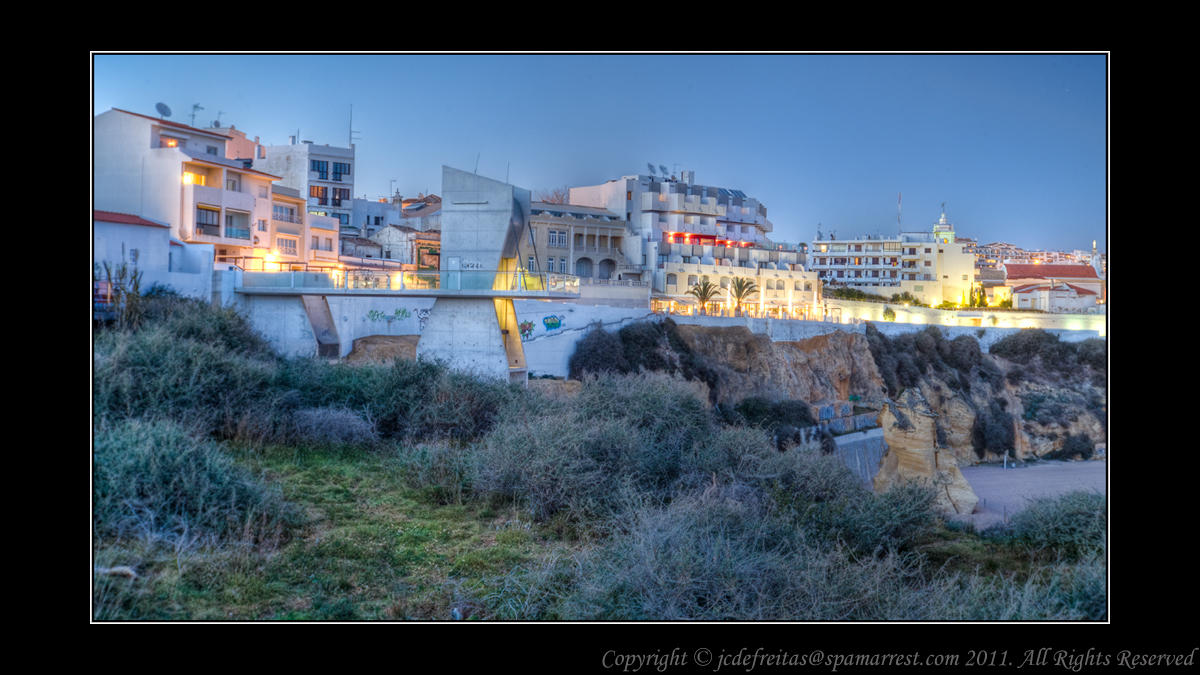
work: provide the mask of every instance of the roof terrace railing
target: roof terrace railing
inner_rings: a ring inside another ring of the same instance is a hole
[[[286,272],[244,272],[242,276],[242,289],[309,289],[327,291],[410,291],[417,295],[422,292],[478,294],[494,291],[503,294],[517,293],[566,295],[579,296],[580,278],[573,275],[550,273],[536,273],[524,270],[510,271],[486,271],[474,270],[452,271],[416,271],[332,270],[321,272],[300,271]]]

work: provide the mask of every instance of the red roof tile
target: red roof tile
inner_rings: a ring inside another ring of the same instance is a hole
[[[1095,269],[1088,265],[1035,264],[1005,264],[1007,278],[1012,279],[1038,278],[1071,279],[1098,279]]]
[[[148,220],[135,215],[98,210],[94,210],[93,215],[93,220],[97,221],[137,225],[154,227],[169,228],[169,225],[164,224]]]

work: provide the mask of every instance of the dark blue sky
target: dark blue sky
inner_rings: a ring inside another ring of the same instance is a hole
[[[173,120],[189,124],[192,104],[201,104],[195,123],[204,127],[217,117],[270,144],[284,144],[295,132],[316,143],[346,145],[351,103],[358,136],[354,196],[374,199],[387,194],[391,178],[404,196],[440,191],[440,165],[477,170],[482,174],[538,191],[564,186],[597,184],[626,174],[645,173],[647,161],[677,170],[695,170],[698,183],[744,190],[767,205],[777,241],[810,241],[818,224],[842,234],[895,232],[897,193],[903,193],[904,229],[923,229],[937,218],[942,201],[960,234],[986,242],[1002,240],[1030,248],[1085,249],[1095,238],[1106,251],[1107,58],[1099,55],[111,55],[94,55],[94,113],[116,107],[153,115],[156,101],[170,105]]]

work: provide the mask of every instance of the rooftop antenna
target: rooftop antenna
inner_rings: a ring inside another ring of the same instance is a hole
[[[160,119],[163,118],[170,117],[172,113],[171,110],[165,103],[160,102],[155,105],[157,111],[160,115]]]
[[[350,148],[354,146],[355,136],[358,132],[353,129],[353,106],[354,105],[350,104],[349,127],[349,132],[348,139]],[[361,134],[358,139],[361,140]]]
[[[475,164],[473,174],[474,172],[477,176],[478,174],[478,166],[480,155],[479,151],[478,153],[477,151],[477,156]]]
[[[898,234],[902,229],[902,193],[898,192],[898,207],[897,218]]]
[[[194,127],[195,125],[195,120],[196,112],[205,109],[197,103],[192,105],[192,112],[190,125]]]
[[[507,184],[509,181],[509,171],[511,164],[511,162],[507,162],[506,165],[506,176],[505,183]]]

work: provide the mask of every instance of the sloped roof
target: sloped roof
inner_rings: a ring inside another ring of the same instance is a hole
[[[1038,278],[1045,279],[1094,279],[1099,280],[1095,270],[1089,265],[1051,264],[1004,264],[1007,278],[1012,279]]]
[[[119,112],[144,118],[151,120],[156,123],[166,126],[226,139],[232,139],[232,137],[224,134],[218,133],[210,129],[206,129],[196,128],[191,126],[154,117],[121,109],[113,108],[112,110]]]
[[[98,210],[93,210],[93,220],[96,221],[156,227],[169,229],[170,225],[149,220],[136,215],[114,212]]]

